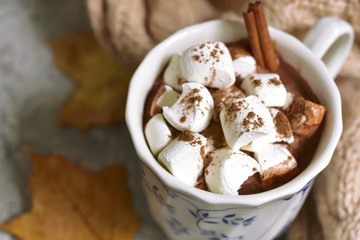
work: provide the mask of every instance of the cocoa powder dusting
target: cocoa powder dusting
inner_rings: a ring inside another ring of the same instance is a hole
[[[217,55],[217,51],[218,52],[215,48],[210,54],[211,57],[215,58],[219,57]]]
[[[183,133],[179,135],[178,138],[179,141],[191,142],[192,141],[195,139],[194,133],[193,132],[189,130],[186,130],[182,132]]]
[[[264,124],[264,122],[262,118],[260,117],[259,116],[258,120],[260,124],[260,126],[263,126]]]
[[[216,69],[213,69],[212,74],[212,80],[213,82],[216,76]]]
[[[195,55],[191,58],[196,61],[200,61],[200,56],[199,55]]]
[[[198,95],[194,97],[193,100],[194,103],[197,102],[197,106],[200,107],[200,103],[203,99],[203,97],[199,95]]]
[[[242,123],[245,127],[247,127],[252,123],[248,118],[244,118],[244,119]]]
[[[241,109],[243,106],[244,101],[243,100],[239,100],[241,101],[234,102],[233,101],[227,109],[227,114],[225,116],[225,121],[230,121],[234,120],[237,116],[237,114]]]
[[[279,111],[276,115],[273,120],[276,128],[277,133],[281,136],[286,138],[290,138],[292,135],[292,131],[291,126],[285,114]]]
[[[195,88],[195,89],[184,97],[180,102],[181,104],[185,104],[188,106],[184,109],[186,110],[190,110],[197,101],[198,108],[200,105],[200,103],[203,99],[203,97],[198,94],[194,96],[192,95],[200,92],[200,89]]]
[[[249,112],[247,115],[248,118],[253,118],[257,115],[253,112]]]
[[[202,101],[203,97],[199,95],[198,95],[194,97],[193,96],[192,101],[193,103],[198,102],[198,103]]]
[[[187,118],[185,117],[187,116],[183,116],[180,118],[180,122],[183,123],[185,122]]]
[[[278,80],[279,79],[273,78],[269,80],[269,84],[272,84],[276,86],[278,86],[282,83]]]
[[[187,129],[188,130],[184,130],[178,137],[178,140],[181,141],[187,142],[191,145],[193,146],[198,145],[202,145],[203,143],[200,138],[195,136],[195,132],[192,131]]]
[[[255,88],[256,87],[260,87],[262,85],[261,80],[257,79],[252,82]]]
[[[200,151],[200,155],[204,162],[206,157],[205,150],[205,146],[203,146],[205,145],[201,146]]]
[[[250,132],[249,131],[251,127],[251,130],[255,130],[260,128],[265,125],[264,124],[263,119],[253,112],[249,112],[246,118],[243,119],[243,126],[247,128],[246,131],[246,132]]]

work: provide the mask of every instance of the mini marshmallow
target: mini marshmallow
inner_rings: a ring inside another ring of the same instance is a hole
[[[182,84],[186,82],[182,75],[180,65],[180,60],[181,56],[178,54],[174,54],[170,60],[170,61],[164,73],[164,82],[169,85],[173,87],[175,89],[179,91],[182,91]]]
[[[272,117],[269,111],[260,101],[258,97],[254,96],[250,96],[234,101],[228,106],[222,109],[220,116],[221,123],[224,134],[226,141],[231,148],[235,150],[239,150],[240,148],[261,137],[271,134],[272,129],[274,129],[274,125]]]
[[[264,147],[258,149],[254,154],[255,159],[257,160],[260,166],[261,171],[261,175],[262,181],[265,186],[269,186],[277,179],[283,179],[289,176],[297,167],[297,162],[296,160],[287,149],[285,145],[281,144],[266,144],[262,146]]]
[[[241,147],[241,150],[245,150],[254,152],[256,149],[260,148],[265,144],[280,142],[292,143],[294,140],[293,132],[290,123],[285,114],[278,110],[274,108],[270,108],[269,110],[274,122],[274,127],[269,135],[259,138],[253,141],[249,144],[245,146]]]
[[[326,109],[324,106],[317,104],[305,99],[300,96],[296,96],[291,104],[289,114],[288,112],[288,117],[293,130],[296,134],[307,137],[310,137],[315,134],[322,121],[326,111]]]
[[[256,69],[256,63],[255,59],[251,56],[249,56],[243,55],[233,60],[233,65],[234,71],[236,76],[241,76],[239,77],[244,78],[249,74],[254,73]]]
[[[286,99],[286,90],[284,86],[280,80],[279,75],[274,73],[268,73],[266,74],[250,74],[242,81],[241,87],[247,95],[254,95],[258,96],[261,101],[268,107],[280,107],[284,106]]]
[[[151,104],[150,111],[149,110],[150,116],[153,116],[161,112],[163,106],[167,106],[171,107],[177,100],[180,96],[180,93],[176,92],[173,88],[167,85],[161,85],[156,94]]]
[[[160,153],[158,157],[159,162],[172,174],[177,178],[190,186],[194,186],[197,182],[198,176],[202,173],[203,169],[203,160],[205,153],[205,148],[207,139],[200,134],[187,130],[182,133],[176,138],[162,151]]]
[[[234,84],[235,80],[235,75],[232,61],[231,56],[227,48],[224,43],[220,42],[209,42],[197,45],[196,45],[185,50],[180,60],[180,65],[183,78],[185,78],[187,82],[198,82],[210,87],[215,88],[226,88]]]
[[[232,101],[245,97],[245,95],[240,89],[233,85],[234,86],[232,86],[228,88],[216,90],[211,93],[214,101],[214,117],[215,121],[219,122],[220,121],[219,117],[220,111],[221,113],[222,108],[230,104]]]
[[[241,186],[248,178],[256,173],[260,170],[260,167],[256,160],[244,153],[240,151],[234,151],[229,148],[221,148],[223,149],[218,149],[211,153],[210,154],[212,160],[208,166],[205,170],[205,179],[208,187],[211,192],[227,195],[238,195],[238,191],[241,187]]]
[[[154,156],[157,156],[159,152],[167,146],[172,140],[172,134],[161,113],[158,113],[150,119],[146,125],[145,130],[145,136],[150,149]]]
[[[171,107],[163,106],[163,114],[166,120],[175,128],[181,131],[188,129],[196,132],[200,132],[206,128],[209,124],[212,117],[214,104],[212,97],[208,89],[201,84],[197,83],[184,83],[183,86],[183,91],[181,95],[174,105]]]

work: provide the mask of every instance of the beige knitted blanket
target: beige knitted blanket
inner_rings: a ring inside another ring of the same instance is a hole
[[[360,151],[357,147],[360,140],[360,110],[357,106],[360,100],[360,0],[262,0],[269,25],[286,31],[301,39],[309,28],[321,17],[335,15],[351,23],[355,31],[355,44],[345,65],[336,80],[342,95],[344,126],[344,131],[331,163],[323,173],[318,177],[309,199],[287,234],[287,239],[360,239]],[[154,45],[179,29],[195,23],[216,18],[242,20],[242,14],[246,9],[249,1],[225,0],[87,0],[90,18],[98,39],[107,50],[111,53],[123,64],[131,68],[135,69],[145,55]]]

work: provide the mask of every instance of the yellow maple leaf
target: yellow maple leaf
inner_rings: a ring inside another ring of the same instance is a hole
[[[140,223],[140,219],[133,211],[129,190],[127,184],[125,170],[123,166],[114,166],[97,173],[90,173],[74,163],[71,163],[59,155],[53,154],[46,156],[40,156],[28,149],[27,151],[33,162],[33,172],[28,178],[32,193],[33,204],[30,212],[21,215],[7,223],[0,225],[0,229],[7,231],[24,240],[86,240],[107,240],[132,239],[138,228]]]
[[[52,39],[48,41],[54,55],[54,63],[67,74],[77,85],[60,112],[58,120],[60,124],[73,126],[80,130],[85,130],[94,125],[107,126],[124,120],[124,115],[128,86],[132,73],[127,69],[121,66],[100,47],[91,33],[79,30],[57,39]]]

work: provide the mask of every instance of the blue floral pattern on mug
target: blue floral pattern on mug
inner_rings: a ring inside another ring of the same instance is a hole
[[[165,185],[151,172],[147,171],[142,173],[144,187],[148,195],[151,199],[151,209],[155,209],[157,216],[160,220],[162,225],[166,227],[167,231],[172,231],[171,235],[180,239],[207,239],[214,240],[227,239],[231,240],[233,239],[242,240],[249,239],[253,232],[259,230],[259,224],[263,227],[262,220],[268,218],[263,212],[252,207],[241,207],[217,209],[207,209],[203,203],[170,189]],[[303,189],[289,197],[275,201],[276,204],[285,205],[291,209],[291,213],[287,215],[281,222],[279,231],[286,229],[295,217],[307,193],[312,185],[313,181],[310,181]],[[267,230],[262,228],[262,231],[258,232],[258,236],[266,239]],[[274,217],[273,221],[278,222],[278,218],[282,218],[282,211],[279,215]]]
[[[233,228],[244,228],[249,226],[256,220],[256,216],[247,217],[239,216],[236,212],[237,209],[232,208],[228,209],[211,210],[198,208],[192,202],[173,191],[170,190],[168,194],[170,198],[182,201],[182,205],[187,207],[187,213],[177,213],[176,207],[168,203],[164,203],[164,208],[167,212],[169,217],[165,220],[173,230],[176,235],[187,235],[192,232],[196,232],[209,237],[208,239],[216,240],[217,239],[244,239],[243,235],[229,237],[226,233]],[[179,215],[190,215],[193,220],[188,226],[183,225],[181,220],[177,219]],[[213,229],[216,224],[216,229],[223,229],[225,232],[220,232]],[[154,193],[160,202],[163,198],[158,198],[158,194]]]

